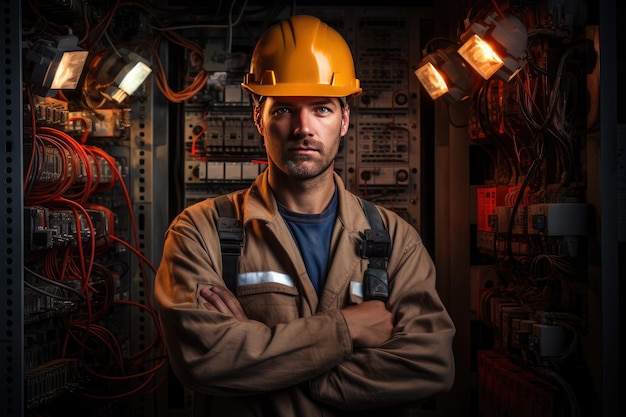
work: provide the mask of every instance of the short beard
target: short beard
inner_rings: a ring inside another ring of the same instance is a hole
[[[285,168],[290,176],[301,180],[308,179],[312,179],[317,177],[328,170],[332,165],[333,161],[326,165],[321,168],[304,168],[296,164],[291,160],[285,162]],[[305,157],[304,159],[309,159]]]

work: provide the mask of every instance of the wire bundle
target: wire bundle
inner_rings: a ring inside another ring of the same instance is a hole
[[[63,325],[64,333],[60,355],[62,359],[77,359],[82,378],[75,389],[83,396],[101,399],[117,399],[140,393],[152,393],[164,382],[159,372],[168,361],[158,319],[149,296],[146,304],[124,298],[128,292],[123,281],[128,279],[129,268],[112,260],[115,254],[122,252],[116,246],[125,248],[128,253],[140,259],[140,270],[143,289],[149,288],[146,266],[155,274],[156,269],[138,248],[137,229],[130,196],[115,159],[101,148],[87,143],[89,135],[85,124],[85,134],[77,140],[61,130],[34,124],[25,131],[30,135],[32,147],[24,181],[26,206],[44,207],[47,213],[62,213],[67,216],[68,229],[65,233],[73,236],[59,245],[58,238],[53,247],[28,253],[26,257],[26,287],[40,296],[54,301],[57,317]],[[155,338],[131,353],[129,337],[122,329],[132,309],[148,315],[155,329]],[[113,227],[116,221],[113,211],[96,200],[106,200],[102,194],[113,192],[123,194],[130,221],[128,228],[135,238],[135,244],[128,243],[129,238],[116,236]]]

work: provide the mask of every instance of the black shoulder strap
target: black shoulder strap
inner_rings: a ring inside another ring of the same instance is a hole
[[[239,265],[238,259],[240,255],[243,244],[243,229],[241,223],[237,217],[231,199],[226,195],[221,195],[215,198],[215,202],[219,217],[217,223],[217,227],[220,240],[222,259],[222,275],[227,288],[236,295],[237,280]]]
[[[386,269],[387,260],[391,249],[391,242],[389,234],[385,228],[379,212],[372,202],[362,199],[364,212],[370,224],[371,228],[364,231],[365,236],[362,249],[362,257],[369,260],[369,265],[364,277],[365,290],[364,295],[365,299],[373,299],[386,300],[388,296],[388,277]],[[215,202],[218,215],[217,227],[220,241],[222,256],[223,279],[228,289],[236,295],[237,279],[239,268],[239,258],[243,244],[243,227],[236,215],[232,201],[227,195],[221,195],[215,198]]]
[[[370,224],[371,229],[364,230],[365,236],[362,249],[361,257],[369,260],[369,265],[364,276],[364,299],[376,299],[385,301],[388,297],[388,275],[386,270],[387,262],[391,249],[391,243],[390,236],[383,223],[379,212],[373,203],[368,200],[362,199],[363,208],[366,216]]]

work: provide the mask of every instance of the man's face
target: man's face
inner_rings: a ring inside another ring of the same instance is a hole
[[[266,97],[261,110],[256,117],[256,123],[260,134],[264,137],[269,163],[288,177],[303,179],[314,178],[331,167],[339,149],[341,137],[347,133],[349,121],[349,108],[347,104],[342,108],[339,99],[335,98],[313,97]]]

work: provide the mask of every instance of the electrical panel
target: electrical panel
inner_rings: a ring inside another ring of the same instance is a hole
[[[596,244],[593,229],[594,206],[589,197],[590,178],[594,175],[587,170],[594,151],[588,147],[598,124],[591,115],[598,110],[587,98],[595,96],[598,86],[594,81],[598,63],[593,43],[594,26],[553,21],[544,4],[511,6],[505,11],[521,18],[528,30],[526,63],[509,83],[493,79],[481,81],[467,102],[467,136],[474,151],[469,167],[475,175],[472,186],[472,200],[475,205],[471,299],[472,310],[484,337],[477,352],[478,414],[484,416],[519,415],[590,415],[596,412],[600,401],[596,391],[599,380],[588,377],[587,373],[599,352],[596,347],[597,331],[602,325],[594,316],[596,285],[592,264],[597,261],[593,248]],[[591,17],[583,14],[575,18],[585,20]]]
[[[99,1],[88,3],[38,0],[2,5],[15,24],[12,43],[21,45],[12,61],[7,58],[6,85],[13,85],[20,97],[6,102],[6,113],[20,117],[8,125],[6,149],[16,153],[20,165],[7,180],[21,193],[19,203],[20,221],[12,224],[20,230],[19,251],[6,250],[21,260],[12,263],[18,274],[19,291],[10,291],[20,300],[3,303],[8,306],[21,305],[21,312],[8,311],[17,329],[2,333],[17,345],[4,350],[7,364],[19,372],[2,380],[2,416],[54,416],[68,413],[67,405],[70,400],[73,414],[88,416],[111,414],[156,415],[159,399],[156,393],[167,377],[167,356],[155,310],[152,305],[151,283],[162,245],[161,234],[167,225],[166,201],[155,200],[154,186],[167,184],[167,172],[154,169],[163,140],[154,135],[166,122],[154,118],[156,84],[144,80],[152,72],[143,56],[141,36],[146,20],[131,12],[136,21],[124,21],[117,9]],[[102,19],[118,31],[93,25]],[[9,142],[14,132],[20,140]]]

